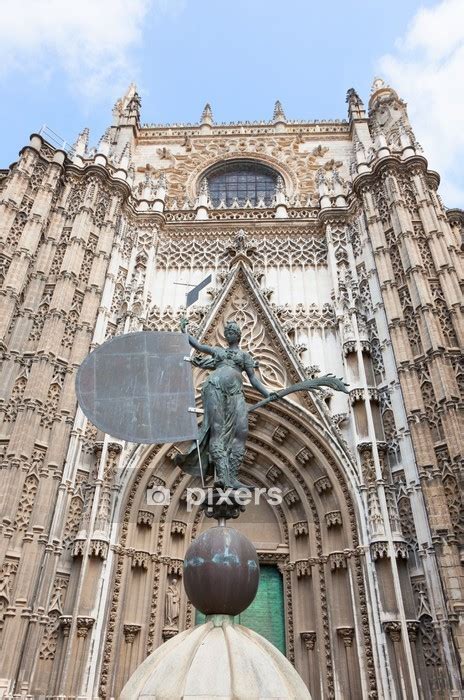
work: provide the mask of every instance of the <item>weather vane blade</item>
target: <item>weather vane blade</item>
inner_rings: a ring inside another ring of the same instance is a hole
[[[321,377],[313,379],[308,379],[280,390],[272,393],[270,396],[248,408],[249,413],[291,393],[298,391],[308,391],[313,392],[324,387],[329,387],[336,391],[340,391],[344,393],[349,393],[347,387],[350,386],[342,380],[331,374],[328,374]]]
[[[187,293],[186,298],[186,308],[190,307],[193,304],[198,300],[200,291],[210,284],[212,280],[212,276],[211,274],[206,278],[199,284]]]

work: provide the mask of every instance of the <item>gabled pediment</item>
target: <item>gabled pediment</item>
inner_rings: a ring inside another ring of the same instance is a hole
[[[279,389],[301,381],[305,376],[297,356],[263,294],[253,274],[241,261],[237,263],[227,277],[203,324],[201,341],[213,346],[226,346],[223,330],[225,322],[233,319],[240,325],[242,332],[241,347],[252,355],[259,364],[257,371],[265,385],[271,389]],[[314,403],[307,395],[295,394],[291,398],[314,411]]]

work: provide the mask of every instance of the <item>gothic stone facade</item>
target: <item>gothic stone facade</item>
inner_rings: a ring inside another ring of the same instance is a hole
[[[463,342],[462,303],[459,281],[463,211],[444,209],[437,192],[439,176],[429,168],[409,123],[405,104],[391,88],[376,80],[367,110],[354,90],[348,91],[348,121],[289,122],[278,102],[271,122],[216,124],[208,105],[197,125],[140,125],[140,100],[133,86],[115,106],[113,124],[92,151],[85,130],[69,152],[56,148],[42,135],[33,135],[13,166],[0,172],[2,311],[1,429],[0,688],[6,697],[113,698],[151,649],[196,621],[181,586],[183,554],[191,539],[209,524],[197,508],[189,513],[185,493],[191,479],[173,465],[174,446],[129,445],[98,432],[76,408],[74,384],[77,368],[92,348],[116,334],[139,330],[177,330],[186,287],[213,273],[213,282],[190,312],[191,329],[208,342],[221,343],[223,320],[234,317],[243,327],[243,345],[259,359],[262,380],[274,389],[330,370],[350,383],[350,396],[325,394],[319,399],[293,394],[290,401],[269,405],[252,416],[242,478],[261,486],[278,485],[285,495],[280,506],[262,502],[236,523],[256,544],[262,564],[277,566],[283,580],[286,652],[316,698],[460,698],[464,636],[464,529],[462,441]],[[265,172],[276,183],[273,196],[213,197],[209,186],[221,172]],[[147,500],[147,490],[158,485],[170,490],[170,502],[158,507]],[[247,386],[248,401],[258,398]]]

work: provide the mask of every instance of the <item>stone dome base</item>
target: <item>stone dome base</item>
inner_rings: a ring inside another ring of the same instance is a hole
[[[219,700],[311,700],[310,693],[300,677],[286,657],[262,636],[243,626],[234,624],[232,617],[215,615],[208,618],[206,622],[175,636],[155,650],[136,670],[122,690],[119,700],[204,700],[208,698]]]

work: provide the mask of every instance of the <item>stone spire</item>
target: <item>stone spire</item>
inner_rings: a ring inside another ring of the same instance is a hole
[[[278,99],[275,103],[274,107],[273,116],[273,121],[274,123],[279,122],[286,122],[286,116],[281,103]]]
[[[121,116],[123,111],[136,92],[136,87],[135,83],[131,83],[126,91],[126,93],[119,98],[115,103],[113,107],[112,113],[116,123],[118,122]]]
[[[200,220],[204,220],[208,218],[208,210],[211,206],[211,203],[209,195],[208,182],[206,177],[204,177],[201,182],[198,196],[196,202],[197,211],[196,212],[196,219]]]
[[[111,127],[108,127],[104,133],[98,145],[97,152],[98,153],[103,155],[108,156],[110,151],[111,137]]]
[[[365,118],[366,116],[364,105],[356,90],[354,88],[350,88],[347,92],[346,99],[348,106],[348,114],[350,121],[354,119]]]
[[[126,92],[119,100],[117,100],[113,108],[113,113],[114,125],[139,125],[140,119],[141,98],[137,91],[136,83],[131,83]]]
[[[122,105],[121,105],[123,110],[124,109],[137,93],[137,87],[136,85],[133,81],[129,86],[125,94],[122,96],[121,101]]]
[[[200,122],[201,124],[205,124],[212,125],[214,120],[213,119],[213,113],[211,107],[209,103],[206,103],[202,113]]]
[[[404,157],[409,157],[414,151],[411,144],[416,141],[409,122],[405,102],[398,96],[397,92],[382,79],[377,77],[373,82],[369,104],[370,129],[375,139],[375,147],[379,149],[377,154],[380,158],[390,153],[390,146],[395,144],[398,135],[398,131],[402,134],[401,145],[404,150]]]
[[[87,153],[89,138],[89,128],[84,128],[79,134],[72,148],[75,156],[85,157]]]

